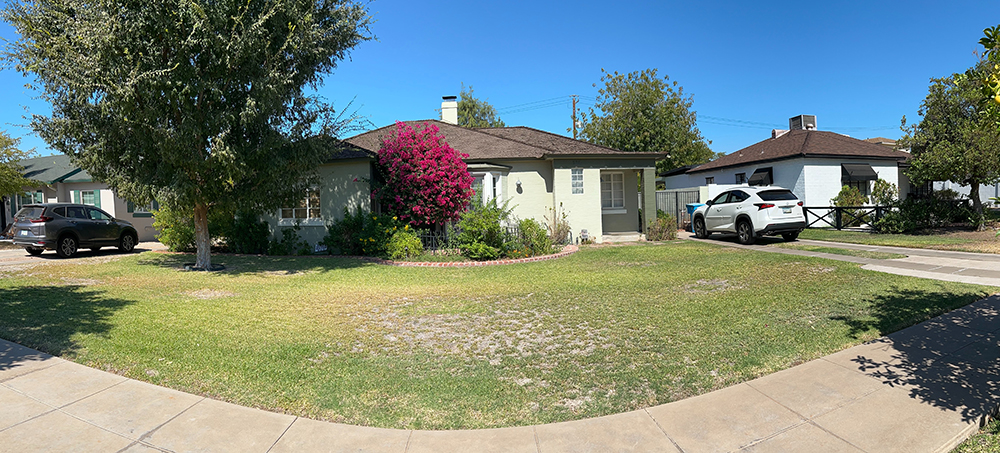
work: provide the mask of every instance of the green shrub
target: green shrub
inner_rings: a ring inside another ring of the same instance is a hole
[[[234,218],[228,232],[225,236],[223,241],[225,249],[231,253],[250,254],[262,254],[268,252],[270,245],[270,233],[268,224],[260,219],[259,215],[249,212],[243,212],[237,214]]]
[[[951,194],[945,193],[943,195],[920,199],[909,198],[895,204],[896,210],[887,213],[873,225],[876,233],[908,233],[921,230],[941,227],[956,223],[974,223],[976,218],[975,213],[967,203],[950,199]]]
[[[867,197],[856,188],[844,185],[837,196],[830,200],[833,205],[839,207],[856,207],[865,205],[868,201]],[[861,216],[862,210],[843,210],[840,221],[842,226],[847,227],[856,227],[868,221],[867,216]]]
[[[553,250],[553,243],[546,230],[540,223],[533,219],[522,219],[518,223],[518,235],[517,239],[513,245],[514,249],[507,252],[509,257],[517,258],[544,255],[551,254]]]
[[[462,255],[472,260],[480,261],[491,260],[495,260],[501,258],[501,249],[499,248],[493,247],[481,242],[472,242],[474,243],[462,244],[459,248],[462,254]]]
[[[386,245],[386,251],[390,259],[397,260],[411,258],[421,255],[423,252],[423,246],[419,237],[413,232],[408,229],[397,230],[392,236]]]
[[[267,252],[270,255],[308,255],[312,254],[312,249],[310,245],[299,236],[298,232],[300,228],[297,224],[291,228],[284,228],[280,229],[281,235],[281,239],[277,240],[270,240]]]
[[[898,189],[895,184],[890,183],[882,179],[878,179],[874,183],[871,196],[871,202],[878,206],[891,206],[898,202]]]
[[[513,250],[508,243],[512,240],[508,236],[506,226],[510,218],[511,208],[508,207],[508,201],[499,206],[494,199],[485,204],[475,204],[470,209],[463,213],[458,225],[459,232],[457,236],[458,245],[464,256],[474,260],[484,260],[495,259],[506,255],[507,250]]]
[[[667,241],[677,239],[677,225],[676,220],[673,216],[658,209],[656,219],[650,222],[646,234],[646,239],[650,241]]]
[[[401,230],[412,231],[408,225],[404,225],[395,217],[385,214],[378,214],[366,213],[358,206],[352,215],[345,207],[345,214],[343,219],[337,220],[328,225],[328,233],[320,243],[327,246],[328,253],[336,253],[348,255],[354,255],[388,257],[387,245],[389,241],[396,232]]]
[[[180,209],[163,206],[154,212],[154,227],[158,232],[156,239],[168,247],[169,251],[190,252],[195,250],[195,240],[193,211],[189,209]],[[228,234],[231,229],[232,217],[231,212],[223,209],[209,209],[209,228],[210,240],[213,244]]]

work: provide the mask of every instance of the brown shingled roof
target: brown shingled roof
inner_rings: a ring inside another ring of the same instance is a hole
[[[661,157],[665,154],[632,153],[599,146],[528,127],[488,128],[469,129],[437,120],[405,121],[411,126],[415,126],[427,123],[438,127],[446,142],[457,151],[468,154],[467,161],[478,161],[494,159],[540,159],[548,157],[569,156],[586,156],[601,157],[605,156],[626,157]],[[385,135],[393,132],[396,128],[394,124],[348,138],[347,142],[371,152],[377,152]]]
[[[724,156],[693,169],[687,173],[693,173],[755,163],[802,157],[811,157],[828,156],[879,159],[891,159],[902,161],[909,157],[908,153],[891,149],[886,146],[874,144],[828,131],[802,130],[793,130],[776,138],[770,138]]]

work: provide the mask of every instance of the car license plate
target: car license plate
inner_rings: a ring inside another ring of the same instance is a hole
[[[785,214],[789,214],[792,212],[792,208],[790,207],[782,207],[782,212]]]

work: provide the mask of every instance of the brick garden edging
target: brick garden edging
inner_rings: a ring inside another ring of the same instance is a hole
[[[526,258],[485,261],[436,262],[414,262],[386,260],[372,257],[357,257],[364,260],[383,265],[406,267],[475,267],[512,264],[543,261],[555,259],[570,255],[579,250],[579,247],[575,245],[566,245],[560,252],[553,254]]]
[[[313,257],[348,258],[353,258],[382,265],[405,267],[475,267],[514,264],[532,262],[545,261],[565,257],[578,251],[579,247],[575,245],[567,245],[559,252],[554,254],[527,258],[485,261],[438,262],[412,262],[387,260],[374,257],[346,255],[306,255]],[[213,256],[264,256],[262,255],[246,255],[226,253],[218,253]],[[173,252],[162,250],[154,253],[185,255],[191,252]],[[270,255],[277,257],[297,257],[301,255]]]

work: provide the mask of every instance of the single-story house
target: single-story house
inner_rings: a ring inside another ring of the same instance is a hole
[[[789,189],[807,206],[829,206],[844,185],[856,187],[864,194],[870,195],[873,181],[879,178],[896,185],[902,199],[919,188],[911,187],[909,180],[902,171],[910,154],[879,143],[868,142],[832,132],[815,130],[816,116],[801,115],[790,119],[790,130],[773,130],[770,138],[698,166],[664,173],[661,178],[667,190],[718,185],[776,185]]]
[[[72,164],[68,156],[61,154],[27,159],[18,162],[24,169],[24,176],[44,184],[36,187],[25,187],[23,194],[9,194],[3,198],[0,231],[5,230],[12,221],[13,216],[24,204],[65,202],[80,203],[95,206],[117,218],[131,222],[138,233],[140,241],[154,241],[156,232],[152,225],[154,219],[150,208],[137,206],[119,197],[105,184],[96,181],[84,170]]]
[[[546,218],[552,218],[554,208],[565,214],[575,241],[583,231],[596,242],[638,239],[645,230],[649,219],[655,218],[655,161],[664,157],[666,153],[632,153],[603,147],[528,127],[466,128],[457,125],[457,104],[452,97],[446,97],[442,105],[442,120],[407,121],[414,126],[425,124],[436,126],[447,143],[456,150],[469,156],[465,161],[483,200],[508,201],[516,218],[533,218],[544,224]],[[372,163],[385,135],[395,131],[394,124],[344,139],[341,147],[319,170],[321,185],[307,192],[297,205],[281,209],[267,219],[277,237],[279,228],[300,224],[299,235],[312,244],[319,242],[326,233],[325,223],[341,218],[345,207],[352,209],[359,204],[364,210],[371,210],[369,181],[372,175]]]

